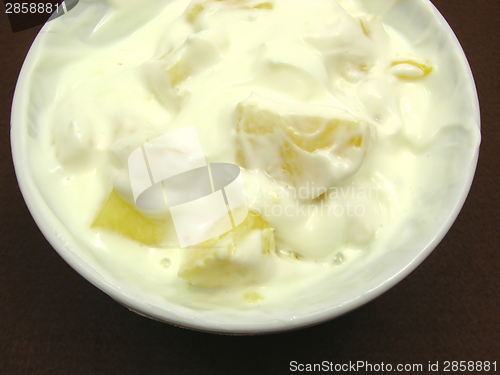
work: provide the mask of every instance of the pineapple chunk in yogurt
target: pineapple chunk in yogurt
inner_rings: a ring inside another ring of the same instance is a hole
[[[130,205],[114,190],[112,190],[91,226],[93,228],[100,228],[111,231],[120,235],[131,239],[144,245],[153,246],[157,246],[161,245],[165,238],[167,233],[166,228],[166,224],[164,221],[145,217]]]
[[[370,124],[357,118],[350,113],[340,108],[317,105],[286,105],[259,96],[255,94],[238,104],[236,111],[236,124],[238,149],[237,156],[239,164],[248,169],[257,169],[267,174],[274,180],[298,190],[307,190],[305,197],[312,199],[324,193],[331,187],[356,173],[361,167],[369,149],[370,140],[374,132]]]
[[[187,249],[178,273],[180,277],[190,281],[193,285],[205,287],[215,287],[252,285],[266,278],[268,274],[266,270],[270,267],[275,252],[274,229],[258,214],[250,213],[242,223],[226,234],[219,236]]]

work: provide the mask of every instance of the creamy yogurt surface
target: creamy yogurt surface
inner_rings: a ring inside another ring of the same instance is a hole
[[[32,172],[46,203],[89,256],[113,277],[164,301],[202,310],[221,308],[270,311],[326,285],[334,295],[348,279],[363,281],[363,265],[384,268],[383,262],[369,262],[405,251],[405,245],[426,231],[440,211],[448,187],[460,181],[462,169],[476,154],[480,139],[478,125],[460,115],[459,84],[453,73],[453,56],[441,56],[438,46],[410,39],[383,19],[383,6],[375,9],[366,1],[300,0],[276,0],[138,1],[81,1],[71,12],[46,26],[30,88],[30,138],[28,142]],[[127,163],[131,152],[161,135],[195,125],[207,163],[231,163],[241,166],[250,213],[247,221],[235,230],[199,246],[180,248],[169,211],[145,211],[135,206]]]

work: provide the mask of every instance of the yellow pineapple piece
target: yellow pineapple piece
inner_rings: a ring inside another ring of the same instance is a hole
[[[362,30],[364,35],[371,39],[375,37],[380,36],[380,32],[383,32],[385,34],[382,24],[378,18],[373,14],[358,18]]]
[[[398,78],[403,79],[409,79],[422,78],[430,74],[433,70],[433,68],[424,64],[421,64],[411,60],[408,60],[404,61],[399,61],[392,63],[391,67],[396,67],[400,66],[409,65],[417,68],[421,70],[421,74],[417,75],[408,75],[404,73],[398,73],[398,72],[395,74]]]
[[[187,18],[189,22],[194,22],[197,17],[204,9],[203,5],[201,4],[197,4],[193,6],[187,14]]]
[[[238,104],[236,111],[237,149],[235,158],[242,168],[259,169],[268,174],[273,179],[297,189],[305,187],[309,191],[308,198],[315,198],[335,183],[357,172],[362,164],[367,152],[371,133],[370,125],[356,118],[351,114],[338,108],[313,105],[286,105],[254,95]]]
[[[283,146],[280,149],[280,156],[282,164],[281,168],[284,173],[289,177],[293,179],[293,176],[299,176],[303,174],[303,170],[304,166],[300,161],[300,156],[298,150],[296,150],[290,142],[284,142]]]
[[[370,34],[367,27],[361,18],[360,20],[359,18],[360,24],[364,34],[365,34],[368,38]]]
[[[258,303],[258,302],[263,300],[264,298],[259,293],[255,292],[248,292],[244,294],[244,299],[245,299],[247,303],[251,304]]]
[[[263,240],[262,253],[264,254],[274,252],[275,248],[274,237],[274,229],[263,219],[261,215],[250,212],[244,221],[235,228],[233,230],[235,243],[237,243],[254,230],[258,230],[263,232]]]
[[[274,230],[261,216],[250,213],[244,221],[230,232],[197,245],[184,249],[185,253],[178,275],[189,281],[194,285],[206,287],[217,287],[239,285],[253,282],[260,277],[270,253],[274,253],[275,249],[274,236]]]
[[[184,43],[181,47],[173,52],[161,57],[165,64],[165,73],[169,78],[171,86],[175,88],[184,83],[187,79],[197,77],[200,73],[205,74],[221,57],[220,51],[219,47],[208,39],[198,34],[192,34]]]
[[[264,9],[271,10],[275,7],[274,6],[273,4],[268,2],[263,2],[265,3],[261,3],[256,5],[251,9]]]
[[[294,116],[286,117],[265,108],[260,109],[240,103],[238,107],[239,119],[237,126],[237,131],[241,127],[244,132],[248,134],[258,134],[263,135],[280,132],[284,132],[292,142],[301,149],[309,153],[324,149],[330,148],[335,142],[342,141],[342,147],[355,147],[360,148],[363,142],[363,124],[359,121],[343,119],[326,119],[321,117],[311,116]],[[242,115],[252,113],[244,120]],[[346,133],[352,134],[346,139],[343,135]],[[285,143],[285,149],[290,147]]]
[[[122,236],[126,237],[149,246],[157,246],[161,244],[164,239],[166,234],[164,221],[147,218],[139,213],[113,190],[108,197],[91,226],[92,228],[99,227],[110,230],[117,233]]]
[[[190,70],[187,64],[183,63],[182,61],[178,61],[173,65],[169,68],[168,67],[167,71],[170,77],[171,83],[173,87],[177,86],[182,82],[186,80],[190,75]]]

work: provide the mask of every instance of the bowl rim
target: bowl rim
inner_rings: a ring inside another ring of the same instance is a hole
[[[64,240],[57,229],[59,221],[47,206],[32,177],[29,172],[28,159],[23,151],[26,130],[23,124],[27,123],[23,109],[27,107],[28,99],[24,92],[29,92],[30,73],[35,65],[43,36],[47,29],[45,24],[35,39],[26,57],[19,75],[14,94],[11,112],[11,149],[15,172],[21,192],[31,215],[42,233],[50,244],[69,265],[89,282],[132,311],[149,318],[184,328],[213,333],[236,335],[244,335],[274,333],[308,327],[336,318],[360,307],[376,298],[393,287],[415,270],[431,253],[446,235],[461,211],[471,187],[477,165],[479,153],[479,145],[469,164],[459,197],[448,216],[425,247],[401,270],[376,288],[367,291],[345,303],[290,321],[275,320],[256,323],[229,322],[225,323],[187,319],[177,313],[163,309],[161,311],[125,292],[105,279],[68,248],[73,245]],[[430,0],[420,0],[420,4],[427,7],[443,26],[458,52],[467,77],[465,77],[474,97],[475,119],[480,129],[480,112],[477,91],[472,72],[464,51],[451,27]]]

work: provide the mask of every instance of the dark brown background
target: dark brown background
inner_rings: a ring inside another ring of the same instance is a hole
[[[499,85],[500,2],[496,0],[434,0],[436,5],[454,29],[467,55],[475,77],[481,105],[483,138],[479,163],[472,190],[458,219],[444,240],[420,267],[393,289],[356,311],[318,326],[293,332],[259,337],[227,337],[188,331],[146,319],[128,311],[82,278],[63,261],[45,240],[29,214],[17,186],[10,153],[9,136],[10,107],[17,76],[32,41],[38,32],[36,28],[13,34],[5,14],[0,14],[0,161],[0,374],[115,374],[140,374],[155,373],[182,374],[287,373],[292,360],[305,363],[327,361],[338,363],[361,360],[373,363],[423,363],[450,360],[482,360],[497,361],[497,372],[500,372],[499,227],[499,194],[500,124]]]

